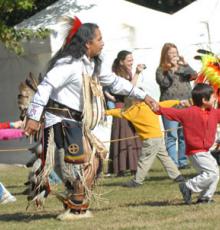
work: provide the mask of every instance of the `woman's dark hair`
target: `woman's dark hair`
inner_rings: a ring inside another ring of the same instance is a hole
[[[208,101],[213,93],[214,93],[214,91],[212,87],[212,86],[209,85],[204,83],[198,83],[193,89],[191,93],[192,94],[192,98],[194,105],[199,106],[199,107],[203,105],[203,99],[207,100]]]
[[[118,75],[119,76],[126,78],[128,80],[131,80],[132,76],[130,76],[131,74],[125,67],[120,64],[120,61],[124,61],[128,55],[132,54],[131,52],[126,50],[124,50],[120,51],[117,55],[117,56],[114,61],[112,67],[112,71]],[[129,79],[128,78],[129,75]]]
[[[91,23],[85,23],[80,26],[80,27],[76,33],[72,38],[69,44],[66,44],[62,47],[58,51],[53,58],[49,62],[47,71],[51,70],[59,59],[67,57],[71,57],[71,59],[66,63],[71,63],[74,59],[78,59],[85,55],[87,51],[86,44],[90,41],[92,41],[95,37],[95,30],[99,28],[97,24]],[[99,56],[95,56],[97,57],[94,57],[95,63],[95,69],[93,75],[98,75],[100,71],[101,63]]]

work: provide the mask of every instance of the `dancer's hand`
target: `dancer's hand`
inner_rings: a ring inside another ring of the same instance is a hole
[[[158,111],[159,110],[159,106],[158,102],[157,102],[151,97],[147,95],[146,95],[144,100],[147,105],[154,111]]]
[[[28,136],[35,134],[39,129],[40,127],[40,122],[30,119],[28,119],[26,123],[24,131],[25,131],[25,135]]]
[[[184,107],[188,107],[191,106],[190,101],[186,99],[187,100],[181,100],[179,104]]]

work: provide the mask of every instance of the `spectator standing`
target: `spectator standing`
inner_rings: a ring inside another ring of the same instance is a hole
[[[110,145],[109,166],[109,172],[117,175],[118,176],[124,176],[125,170],[130,170],[131,174],[135,174],[137,167],[137,163],[142,144],[139,138],[135,138],[131,139],[127,139],[119,141],[112,142]],[[137,80],[139,73],[145,68],[141,64],[137,66],[134,76],[132,76],[133,57],[131,51],[123,50],[118,53],[116,58],[113,63],[112,67],[112,71],[117,75],[129,81],[134,85],[136,85]],[[133,125],[128,121],[123,118],[114,117],[112,123],[111,140],[123,139],[125,138],[132,137],[136,135]],[[122,95],[113,95],[115,99],[115,108],[121,108],[125,106],[129,106],[130,102],[128,98]]]
[[[198,74],[185,62],[184,58],[180,56],[176,45],[172,43],[165,43],[162,48],[159,66],[156,71],[156,81],[160,88],[160,101],[175,99],[181,100],[185,99],[189,99],[191,96],[191,86],[190,81],[195,80]],[[167,119],[163,116],[162,119],[165,130],[169,130],[166,132],[165,139],[166,147],[169,155],[180,169],[189,168],[187,158],[185,154],[185,144],[183,132],[180,122],[176,121],[171,121]],[[181,106],[177,106],[177,108],[181,108]]]

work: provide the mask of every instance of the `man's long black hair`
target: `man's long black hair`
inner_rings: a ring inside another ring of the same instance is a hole
[[[55,65],[57,61],[58,60],[62,58],[68,57],[72,58],[66,63],[71,63],[75,60],[80,58],[87,53],[87,51],[86,44],[90,41],[94,39],[95,35],[95,31],[99,28],[97,24],[91,23],[85,23],[80,26],[80,27],[76,33],[72,38],[69,44],[66,44],[62,47],[58,51],[55,55],[49,62],[47,72],[51,70]],[[95,64],[95,68],[93,74],[94,75],[98,76],[100,72],[101,64],[101,60],[98,55],[94,57]]]

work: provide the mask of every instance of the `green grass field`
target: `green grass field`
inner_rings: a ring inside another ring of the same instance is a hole
[[[63,210],[62,205],[52,194],[46,201],[44,210],[35,210],[33,206],[26,212],[26,196],[21,194],[25,188],[24,183],[26,181],[29,169],[14,166],[0,167],[0,179],[5,185],[17,198],[16,202],[4,205],[0,204],[0,229],[5,230],[38,229],[63,229],[85,230],[102,229],[127,229],[131,230],[136,229],[151,229],[155,230],[160,229],[166,230],[175,229],[179,229],[183,230],[187,229],[211,229],[220,229],[220,185],[214,197],[216,203],[195,205],[197,194],[193,194],[193,204],[189,206],[183,204],[182,197],[179,191],[177,182],[176,184],[168,178],[160,163],[157,160],[149,174],[149,178],[145,182],[143,186],[136,188],[125,188],[120,185],[128,180],[132,177],[128,176],[122,178],[110,177],[104,177],[100,179],[96,187],[95,192],[97,195],[97,199],[91,202],[90,209],[94,217],[70,222],[63,222],[56,219],[56,216]],[[193,169],[182,170],[183,176],[190,177],[195,173]],[[56,189],[62,190],[62,186],[58,186]]]

